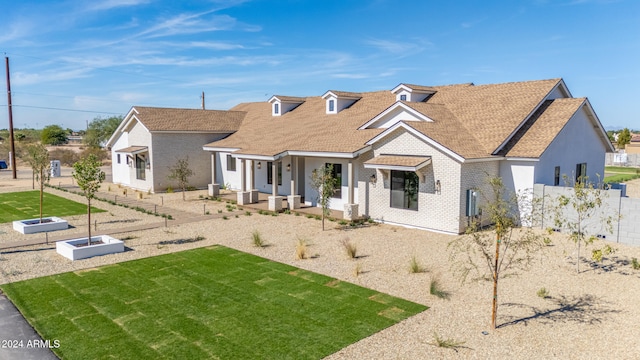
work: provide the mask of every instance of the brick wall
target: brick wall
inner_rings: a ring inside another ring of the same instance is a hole
[[[383,154],[426,156],[432,156],[432,164],[422,169],[425,181],[419,183],[418,204],[418,210],[399,209],[390,207],[390,172],[377,170],[376,174],[377,180],[375,184],[370,184],[369,179],[375,171],[371,169],[364,169],[360,171],[358,191],[360,199],[367,199],[367,207],[362,206],[359,210],[362,215],[368,215],[376,220],[452,233],[460,233],[460,210],[461,164],[403,129],[398,129],[376,143],[373,149],[373,155],[363,155],[361,161],[365,161],[369,158]],[[438,179],[441,184],[441,190],[438,194],[435,190],[435,183]]]

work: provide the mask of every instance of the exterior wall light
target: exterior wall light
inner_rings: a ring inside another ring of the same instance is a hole
[[[375,172],[374,174],[372,174],[369,180],[371,185],[375,185],[377,180]]]
[[[260,160],[257,164],[257,169],[261,169],[261,163]]]
[[[287,164],[286,170],[287,170],[288,173],[291,169],[291,164]]]
[[[436,180],[435,187],[435,192],[438,194],[440,194],[441,190],[441,184],[440,180]]]

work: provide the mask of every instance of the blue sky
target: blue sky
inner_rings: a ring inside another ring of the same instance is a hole
[[[10,58],[14,126],[39,128],[51,124],[81,130],[93,117],[125,114],[133,105],[199,108],[201,92],[205,92],[207,109],[227,109],[242,101],[267,101],[272,95],[319,96],[328,90],[363,91],[391,89],[401,82],[425,85],[468,83],[482,84],[563,77],[574,97],[588,97],[605,128],[626,127],[640,129],[639,85],[640,81],[640,0],[557,0],[449,1],[405,0],[279,1],[155,0],[33,1],[25,0],[4,4],[0,17],[0,51]],[[6,84],[2,81],[0,101],[0,129],[8,126]]]

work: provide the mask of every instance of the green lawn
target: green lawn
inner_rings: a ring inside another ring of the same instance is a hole
[[[0,193],[0,223],[4,223],[13,221],[30,219],[39,217],[39,191],[32,191],[8,193]],[[45,192],[43,203],[43,216],[55,216],[62,217],[70,215],[74,215],[85,214],[87,209],[86,203],[80,203],[73,201]],[[103,210],[92,207],[92,212],[103,212]]]
[[[605,172],[608,173],[623,173],[636,174],[638,168],[632,167],[609,166],[608,166],[605,167]]]
[[[176,359],[318,359],[426,309],[427,307],[338,280],[221,246],[214,246],[111,265],[87,271],[72,272],[3,285],[0,289],[11,299],[43,338],[60,340],[60,347],[54,350],[59,357],[66,359]]]

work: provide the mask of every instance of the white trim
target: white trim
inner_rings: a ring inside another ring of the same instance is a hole
[[[131,117],[136,117],[133,114],[134,111],[138,115],[138,111],[134,108],[136,107],[132,107],[119,125],[111,136],[107,141],[105,144],[105,147],[108,148],[112,146],[117,140],[124,131],[124,127],[125,129],[127,124],[131,121]],[[139,122],[139,120],[135,119]]]
[[[195,130],[187,131],[175,130],[158,130],[154,131],[149,131],[152,133],[164,133],[171,134],[173,133],[182,134],[231,134],[235,132],[236,131],[223,131]]]
[[[231,148],[219,147],[215,147],[203,146],[203,150],[206,151],[225,152],[234,152],[240,150],[240,148]]]
[[[424,134],[416,130],[403,122],[398,122],[373,138],[366,143],[368,145],[372,145],[378,141],[385,137],[392,132],[401,127],[432,146],[459,162],[465,162],[465,158],[452,151]]]
[[[587,114],[587,116],[593,122],[597,123],[597,126],[600,131],[600,134],[603,139],[608,139],[607,133],[594,110],[592,107],[587,97],[579,108],[586,107],[593,117],[593,118]],[[613,146],[609,140],[604,140],[605,144],[608,149],[607,153],[608,152],[615,152]]]
[[[505,157],[504,160],[509,161],[514,161],[533,162],[538,162],[541,160],[538,158],[533,158],[515,157]]]
[[[505,158],[501,156],[493,156],[495,157],[482,158],[466,159],[462,162],[467,163],[475,163],[484,162],[497,161],[504,160]]]
[[[433,120],[418,111],[403,103],[397,100],[395,103],[379,114],[358,128],[358,130],[362,130],[366,129],[371,125],[384,117],[399,107],[410,113],[410,114],[415,116],[423,121],[433,122]]]
[[[277,161],[278,159],[277,157],[273,156],[256,155],[248,154],[234,154],[232,153],[231,155],[233,158],[249,160],[273,161]]]
[[[378,223],[395,226],[401,226],[407,228],[414,229],[425,230],[437,233],[449,235],[459,235],[459,233],[439,230],[427,227],[423,227],[417,226],[401,223],[389,221],[387,221],[383,219],[377,219],[373,218],[374,221]]]
[[[330,96],[335,98],[338,99],[338,98],[343,99],[354,100],[358,100],[362,98],[362,96],[353,96],[344,94],[339,96],[336,94],[331,90],[330,90],[325,93],[325,94],[320,97],[325,100]]]

